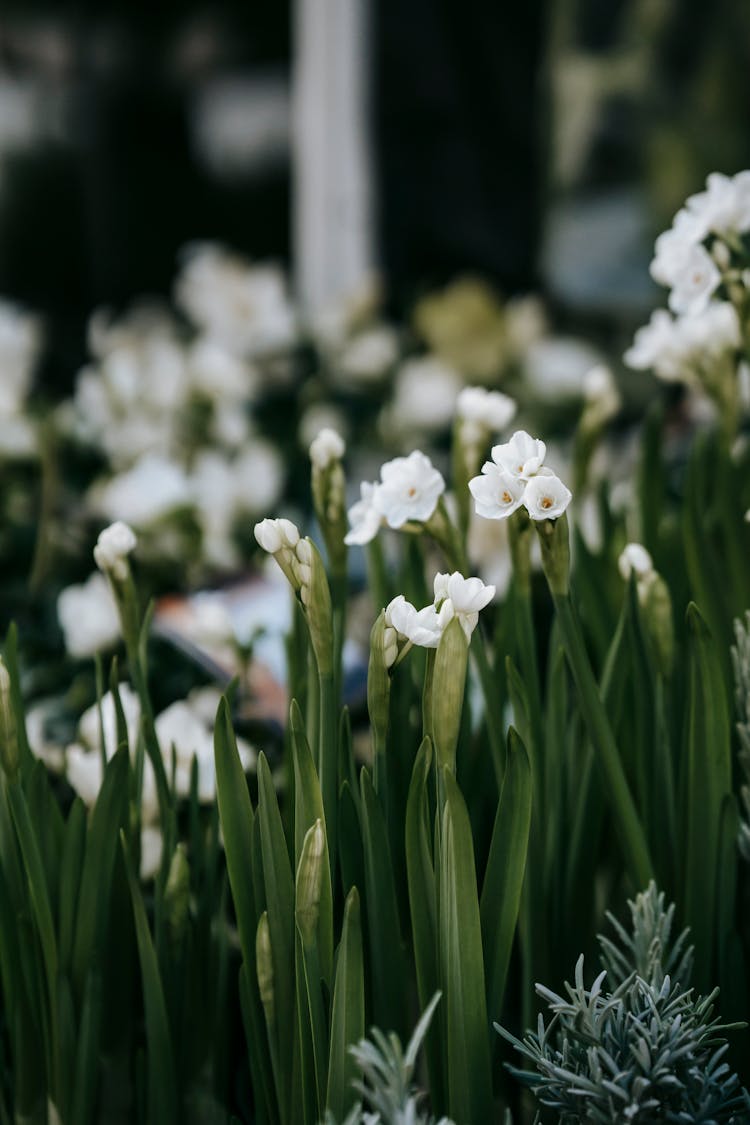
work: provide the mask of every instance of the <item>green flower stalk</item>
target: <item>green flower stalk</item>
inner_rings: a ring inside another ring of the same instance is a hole
[[[173,948],[178,949],[186,932],[188,922],[190,902],[190,867],[187,856],[187,849],[185,843],[180,843],[175,850],[170,865],[164,895],[164,913],[167,930]]]
[[[447,766],[454,775],[456,768],[456,752],[461,722],[468,664],[469,643],[458,617],[454,617],[445,628],[438,644],[432,676],[431,708],[432,712],[432,736],[434,740],[438,767]]]
[[[312,468],[311,486],[314,510],[324,538],[332,576],[345,576],[347,567],[347,547],[344,541],[348,528],[345,505],[345,477],[341,462],[345,452],[345,443],[338,433],[327,428],[320,431],[309,447]]]
[[[264,911],[259,920],[256,935],[256,967],[259,993],[264,1012],[270,1040],[274,1044],[273,1033],[276,1025],[274,976],[268,912]]]
[[[368,665],[367,692],[368,710],[372,735],[375,767],[375,775],[377,780],[379,758],[385,751],[389,717],[389,706],[391,683],[390,670],[397,658],[398,651],[396,630],[388,623],[386,610],[382,610],[371,630],[370,639],[370,651]]]

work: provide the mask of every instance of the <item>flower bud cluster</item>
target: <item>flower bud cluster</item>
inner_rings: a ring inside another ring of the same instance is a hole
[[[122,583],[127,578],[128,570],[127,558],[134,549],[137,543],[136,536],[130,527],[122,521],[117,521],[106,528],[101,532],[94,550],[94,559],[99,569],[112,580]]]
[[[477,577],[464,578],[458,571],[451,574],[436,574],[434,581],[434,602],[418,611],[402,594],[393,599],[385,609],[384,657],[387,667],[391,667],[399,657],[399,643],[408,642],[402,651],[413,645],[436,649],[447,626],[453,618],[457,618],[468,641],[478,622],[479,611],[488,605],[497,591],[494,585],[486,585]]]

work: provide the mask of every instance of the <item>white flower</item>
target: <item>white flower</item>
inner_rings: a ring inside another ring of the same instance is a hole
[[[450,619],[451,613],[450,608],[444,611],[442,618],[433,604],[418,610],[400,594],[388,604],[385,613],[386,625],[396,630],[397,633],[419,647],[437,648],[444,627]]]
[[[140,852],[140,878],[144,881],[148,881],[156,876],[161,866],[163,847],[163,838],[161,830],[156,825],[143,824],[141,829]]]
[[[675,324],[674,318],[664,309],[657,309],[652,313],[649,323],[636,331],[633,343],[624,355],[624,360],[627,365],[636,370],[644,370],[653,369],[664,378],[670,379],[679,378],[678,349],[676,345]]]
[[[618,561],[618,568],[622,577],[625,581],[629,580],[632,573],[640,580],[648,577],[654,572],[653,562],[650,554],[645,547],[638,543],[628,543],[620,555]]]
[[[60,592],[57,602],[57,616],[64,635],[66,650],[74,657],[90,656],[115,644],[120,636],[120,622],[116,604],[109,584],[103,574],[96,571],[82,584],[69,586]]]
[[[439,498],[445,490],[445,482],[428,457],[420,451],[414,451],[407,457],[398,457],[383,465],[380,472],[381,484],[375,489],[373,504],[391,528],[397,529],[411,521],[425,522],[434,514]]]
[[[204,243],[191,245],[183,254],[183,267],[175,286],[175,301],[207,337],[218,342],[229,351],[242,356],[258,354],[287,348],[294,342],[296,330],[294,314],[288,299],[283,273],[273,265],[253,266],[239,255],[215,244]]]
[[[285,547],[293,551],[300,539],[299,530],[291,521],[283,518],[274,519],[266,518],[255,525],[254,533],[256,540],[263,550],[275,555]]]
[[[435,606],[440,614],[446,604],[451,606],[451,616],[457,617],[468,640],[478,622],[479,611],[489,604],[496,592],[495,585],[485,585],[479,577],[466,578],[457,571],[450,574],[439,573],[435,576],[434,585]]]
[[[115,477],[104,486],[95,489],[94,497],[97,508],[112,519],[122,520],[137,527],[147,527],[172,512],[189,505],[191,501],[189,482],[184,472],[179,465],[160,454],[148,453],[137,461],[133,467]]]
[[[391,425],[401,430],[439,431],[449,426],[453,415],[457,396],[461,383],[460,377],[454,369],[435,356],[428,355],[403,362],[396,376],[394,399],[388,413]]]
[[[190,792],[192,761],[196,759],[198,774],[198,798],[201,804],[210,803],[215,799],[216,789],[212,726],[206,723],[200,713],[200,708],[193,706],[192,693],[187,699],[173,703],[155,718],[156,733],[165,762],[167,777],[171,776],[172,752],[175,759],[175,791],[178,797],[188,797]],[[244,740],[238,739],[237,745],[243,769],[248,770],[255,760],[254,752]]]
[[[721,275],[713,259],[703,246],[699,245],[692,248],[686,256],[678,276],[675,280],[669,299],[669,307],[677,314],[695,315],[705,309],[712,295],[721,282]]]
[[[347,545],[363,545],[374,539],[383,522],[383,518],[374,501],[377,485],[369,482],[360,482],[360,499],[347,512],[351,530],[346,535],[344,541]]]
[[[517,406],[513,399],[499,391],[492,391],[480,386],[464,387],[457,397],[456,406],[458,416],[465,422],[477,424],[489,431],[502,431],[508,426],[516,414]]]
[[[602,426],[619,412],[622,404],[622,400],[611,370],[605,365],[597,365],[585,374],[583,388],[585,407],[584,417],[589,425],[595,425]]]
[[[5,299],[0,299],[0,389],[0,414],[14,415],[22,410],[29,391],[41,340],[40,326],[35,318]]]
[[[187,357],[188,369],[192,384],[196,391],[209,398],[218,402],[228,398],[234,400],[243,401],[253,396],[258,389],[260,378],[258,371],[251,365],[223,347],[220,342],[213,338],[204,336],[197,339],[188,350]]]
[[[572,492],[553,474],[541,474],[532,478],[528,483],[525,490],[523,501],[531,519],[536,521],[550,519],[557,519],[565,512],[572,498]]]
[[[342,437],[334,430],[330,428],[324,428],[317,435],[310,444],[309,453],[312,462],[318,469],[325,470],[333,461],[340,460],[344,455],[346,447]]]
[[[349,341],[338,356],[337,365],[338,371],[346,380],[358,383],[367,383],[379,381],[395,363],[398,355],[398,338],[394,329],[386,325],[379,325],[360,332]]]
[[[546,445],[542,440],[532,438],[526,431],[516,431],[507,443],[495,446],[492,450],[492,458],[496,465],[507,473],[524,481],[528,481],[531,477],[538,473],[543,464],[546,453]]]
[[[276,503],[283,489],[284,477],[284,464],[278,449],[269,441],[255,436],[237,458],[229,465],[234,481],[232,493],[233,506],[235,511],[259,512],[270,507]]]
[[[680,381],[689,382],[701,374],[704,368],[712,366],[740,345],[740,330],[736,312],[731,302],[718,301],[710,303],[700,314],[673,318],[664,310],[655,310],[648,324],[637,331],[632,347],[626,351],[624,358],[627,364],[636,369],[652,368],[657,376],[666,381]]]
[[[686,208],[695,221],[709,231],[720,236],[727,234],[742,234],[750,229],[750,172],[743,171],[731,177],[719,173],[713,173],[708,176],[706,190],[689,197],[686,203]]]
[[[538,340],[529,349],[525,357],[524,383],[532,390],[535,397],[543,401],[555,401],[580,396],[584,374],[601,361],[601,354],[589,344],[576,338],[552,336]]]
[[[94,557],[97,567],[104,573],[122,582],[127,577],[127,567],[126,560],[137,544],[136,536],[130,527],[121,521],[117,521],[106,528],[101,532],[94,550]]]
[[[493,462],[486,462],[482,469],[482,474],[469,481],[468,487],[474,499],[477,514],[487,519],[506,519],[522,505],[526,484],[524,480],[501,468]]]
[[[108,760],[113,757],[117,749],[117,717],[112,692],[107,692],[101,699],[101,728],[99,704],[95,704],[88,708],[80,717],[78,728],[80,739],[95,756],[101,757],[101,735],[103,727],[105,753]],[[130,751],[134,752],[139,732],[141,711],[138,696],[127,683],[120,683],[117,688],[125,720]]]
[[[657,283],[669,287],[675,285],[684,271],[686,262],[695,247],[700,245],[708,232],[707,228],[703,222],[684,208],[675,215],[672,227],[657,237],[655,245],[655,255],[650,266],[651,275]]]

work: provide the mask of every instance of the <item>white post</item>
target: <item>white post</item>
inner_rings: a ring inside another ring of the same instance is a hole
[[[359,287],[374,271],[374,253],[372,163],[368,106],[368,68],[372,47],[367,0],[295,0],[295,26],[292,81],[293,113],[292,157],[293,193],[293,254],[296,295],[307,312],[313,314]]]

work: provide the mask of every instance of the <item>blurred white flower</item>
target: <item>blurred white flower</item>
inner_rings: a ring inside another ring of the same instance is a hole
[[[323,471],[334,461],[342,459],[346,449],[344,441],[340,434],[331,428],[324,428],[316,436],[310,444],[309,453],[312,464]]]
[[[373,503],[389,526],[396,529],[411,521],[426,522],[434,512],[440,497],[445,490],[445,482],[439,471],[434,468],[429,458],[420,451],[414,451],[407,457],[398,457],[384,464],[380,470],[381,482],[375,489]]]
[[[103,573],[121,581],[127,576],[127,565],[126,560],[137,544],[136,536],[130,527],[122,521],[117,521],[106,528],[100,533],[93,554],[97,566]]]
[[[41,342],[41,329],[37,318],[26,312],[10,301],[0,298],[0,396],[0,415],[14,415],[22,410],[29,392],[35,364],[37,360]]]
[[[689,315],[698,314],[706,308],[711,297],[721,282],[721,275],[713,259],[702,245],[698,245],[691,248],[681,265],[680,274],[675,278],[669,298],[669,306],[675,313]]]
[[[537,521],[559,518],[566,510],[572,498],[572,493],[555,474],[540,474],[531,478],[526,486],[523,502],[531,519]]]
[[[675,216],[671,228],[658,236],[655,245],[655,255],[650,266],[651,275],[656,282],[666,287],[670,287],[677,283],[685,268],[685,264],[694,248],[702,242],[708,232],[705,224],[683,207]]]
[[[255,367],[223,347],[219,341],[210,337],[202,336],[191,344],[187,352],[187,363],[191,385],[198,393],[219,403],[227,398],[242,401],[252,397],[258,392],[261,377]]]
[[[510,475],[525,481],[529,480],[532,476],[538,473],[544,462],[546,451],[546,444],[539,439],[534,439],[525,431],[516,431],[508,442],[494,446],[491,454],[493,462],[501,469]]]
[[[394,328],[387,325],[379,325],[364,330],[347,342],[336,358],[335,365],[336,374],[347,382],[356,384],[376,382],[383,378],[398,359],[398,336]]]
[[[144,881],[148,881],[156,876],[161,866],[163,847],[163,838],[161,830],[156,825],[143,824],[141,828],[140,851],[140,878]]]
[[[120,637],[120,622],[116,604],[109,584],[103,574],[96,570],[83,584],[72,585],[62,590],[57,598],[57,616],[64,635],[65,645],[71,656],[79,658],[93,655],[114,645]]]
[[[618,570],[625,581],[629,580],[632,573],[640,580],[646,578],[652,574],[654,569],[652,557],[645,547],[638,543],[630,542],[623,550],[618,559]]]
[[[34,457],[38,450],[38,436],[36,428],[32,420],[20,413],[0,413],[0,459],[11,460],[23,460]],[[0,376],[0,384],[3,382]]]
[[[535,397],[542,401],[554,401],[581,396],[583,378],[587,371],[602,362],[601,354],[589,344],[576,338],[556,337],[547,337],[534,342],[526,353],[524,367],[526,385],[531,389]]]
[[[273,264],[253,265],[240,256],[217,244],[198,243],[187,247],[183,253],[183,264],[175,285],[175,302],[190,319],[208,337],[219,342],[230,351],[240,356],[252,356],[289,348],[296,340],[296,326],[294,312],[289,302],[283,272]]]
[[[214,802],[216,792],[213,739],[213,723],[207,725],[201,715],[193,706],[190,694],[186,700],[173,703],[155,718],[156,733],[165,763],[167,777],[171,777],[172,755],[173,751],[175,768],[174,779],[175,791],[178,797],[187,798],[190,792],[192,761],[196,759],[198,776],[198,800],[203,804]],[[250,769],[255,761],[255,753],[245,740],[238,738],[237,746],[243,769]]]
[[[703,369],[716,363],[740,346],[740,329],[735,309],[729,302],[717,301],[709,304],[701,314],[674,318],[664,310],[655,310],[648,324],[636,332],[633,344],[624,354],[625,363],[635,369],[651,369],[662,380],[689,382],[699,378]]]
[[[114,477],[104,485],[95,486],[92,495],[92,501],[98,510],[112,519],[123,520],[137,527],[145,527],[179,509],[190,505],[191,495],[188,479],[180,466],[166,457],[156,453],[148,453],[135,463],[132,468]]]
[[[479,386],[463,387],[458,396],[456,402],[456,412],[463,421],[479,425],[486,431],[503,431],[510,423],[516,414],[517,406],[513,399],[499,391],[488,390]]]
[[[374,503],[377,484],[366,482],[360,482],[360,499],[347,512],[350,528],[344,540],[347,545],[363,545],[374,539],[383,523],[383,516]]]
[[[713,173],[708,176],[705,190],[688,198],[685,208],[694,219],[698,227],[719,236],[746,233],[750,228],[750,171],[742,171],[731,177],[718,173]]]
[[[312,442],[320,431],[326,428],[334,429],[345,441],[348,434],[348,424],[347,417],[341,409],[329,402],[316,402],[306,407],[300,419],[299,425],[298,436],[301,446],[308,449]]]
[[[449,426],[455,409],[456,399],[463,381],[456,370],[434,355],[406,360],[399,368],[396,376],[393,401],[388,411],[389,424],[398,430],[439,431]]]
[[[87,749],[94,752],[98,758],[101,754],[102,740],[101,736],[103,730],[105,754],[108,760],[113,757],[117,749],[117,719],[114,699],[111,692],[107,692],[101,699],[101,727],[99,705],[95,704],[88,708],[80,717],[78,726],[79,736]],[[130,752],[134,753],[139,733],[141,712],[138,696],[127,683],[123,682],[118,685],[118,691],[126,725]]]
[[[587,425],[602,426],[618,413],[622,405],[622,400],[611,369],[605,365],[598,365],[585,374],[583,384],[583,391],[585,406],[583,418]]]
[[[482,475],[469,480],[469,489],[475,501],[476,513],[486,519],[505,519],[518,509],[523,502],[526,483],[522,478],[503,469],[493,462],[487,462],[483,465]]]

